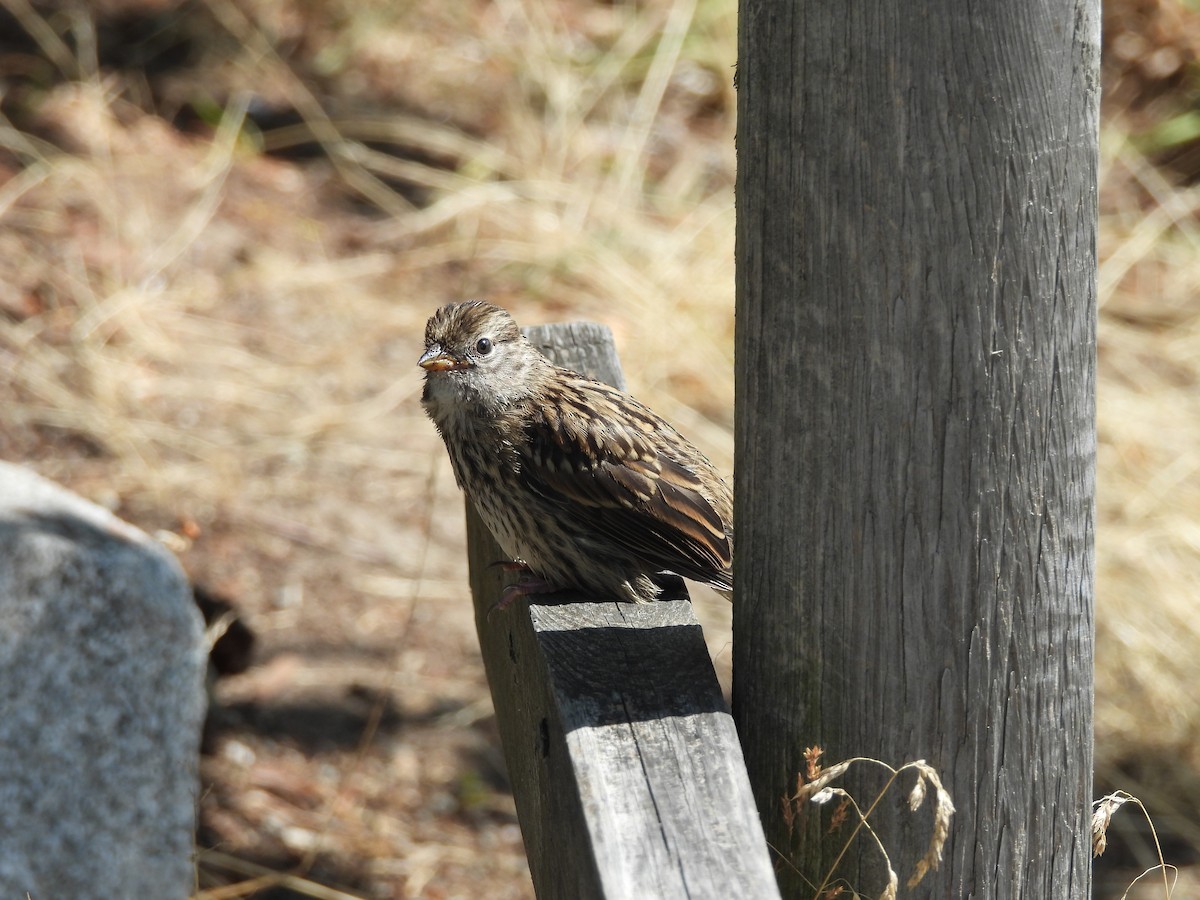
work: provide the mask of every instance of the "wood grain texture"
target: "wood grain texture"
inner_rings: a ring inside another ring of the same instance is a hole
[[[1099,29],[1098,0],[1014,0],[1004,3],[847,4],[838,0],[793,4],[747,0],[740,5],[737,271],[737,601],[734,612],[734,709],[768,837],[778,847],[787,841],[778,803],[802,765],[799,748],[820,743],[829,761],[865,754],[896,762],[926,757],[941,773],[958,807],[943,868],[913,896],[1083,898],[1089,895],[1088,819],[1092,754],[1095,276]],[[904,877],[924,848],[929,822],[889,808],[876,819]],[[811,873],[842,839],[812,834],[800,856]],[[863,869],[855,886],[869,894],[880,889]],[[812,896],[791,884],[784,895]]]
[[[720,691],[702,635],[680,581],[673,591],[680,598],[639,605],[550,596],[490,613],[505,583],[501,552],[468,503],[468,543],[477,628],[534,883],[539,898],[765,898],[779,897],[734,724]],[[585,323],[527,329],[530,339],[559,364],[619,385],[620,369],[608,328]]]

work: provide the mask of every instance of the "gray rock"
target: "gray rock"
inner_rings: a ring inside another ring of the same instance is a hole
[[[157,542],[100,508],[21,467],[0,463],[0,897],[64,900],[188,897],[194,885],[193,841],[198,785],[198,749],[204,710],[205,653],[202,623],[177,560]]]

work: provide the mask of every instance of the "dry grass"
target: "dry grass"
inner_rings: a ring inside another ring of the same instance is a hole
[[[1100,442],[1097,548],[1099,562],[1098,667],[1098,729],[1113,746],[1130,746],[1153,734],[1154,739],[1182,747],[1194,744],[1197,726],[1196,709],[1180,690],[1197,679],[1195,603],[1200,585],[1200,370],[1200,235],[1196,214],[1200,207],[1200,189],[1174,189],[1119,134],[1105,134],[1106,181],[1118,193],[1140,194],[1138,206],[1107,209],[1102,224],[1099,438]]]
[[[440,896],[487,887],[492,898],[530,894],[510,801],[496,790],[498,762],[461,568],[462,511],[438,442],[417,406],[420,330],[431,309],[454,297],[483,294],[510,306],[522,320],[597,317],[615,328],[633,383],[728,467],[732,381],[711,376],[731,369],[732,299],[732,9],[656,4],[639,9],[504,2],[464,9],[432,4],[406,11],[389,4],[209,3],[205,25],[215,46],[224,27],[232,46],[155,86],[162,96],[205,113],[189,134],[146,112],[138,84],[87,59],[97,38],[85,16],[26,21],[68,72],[29,103],[26,120],[0,129],[11,162],[0,190],[0,362],[12,375],[1,387],[0,449],[171,538],[193,576],[237,600],[263,641],[258,666],[217,686],[231,719],[205,763],[200,896],[248,896],[273,884],[305,896],[317,881],[373,896]],[[363,114],[354,96],[316,98],[307,64],[386,103]],[[247,115],[265,99],[301,111],[302,122],[260,129]],[[265,156],[263,152],[318,141],[330,163]],[[275,48],[293,41],[321,48],[286,64]],[[405,114],[395,116],[385,101],[402,98]],[[718,629],[713,650],[729,659]]]
[[[45,18],[13,0],[0,4],[19,13],[49,76],[21,102],[22,121],[0,121],[0,362],[0,456],[23,460],[147,527],[170,533],[194,576],[237,599],[264,640],[262,665],[220,688],[223,702],[259,709],[316,696],[343,702],[367,690],[366,722],[386,703],[409,729],[325,751],[258,734],[212,756],[209,776],[231,791],[210,797],[211,830],[234,849],[271,837],[278,854],[318,872],[324,858],[372,859],[349,878],[371,895],[440,896],[445,885],[491,883],[491,896],[528,896],[510,811],[488,786],[487,705],[460,568],[461,507],[434,435],[419,413],[416,356],[424,317],[446,299],[481,294],[510,307],[522,322],[592,317],[613,326],[633,390],[676,422],[727,470],[732,460],[734,5],[713,0],[662,0],[634,5],[520,0],[458,4],[208,0],[190,13],[208,48],[155,82],[99,62],[102,37],[82,4]],[[1157,749],[1176,757],[1195,791],[1200,724],[1195,601],[1200,579],[1200,240],[1197,187],[1175,187],[1110,121],[1103,138],[1100,326],[1097,730],[1102,767]],[[727,666],[728,610],[713,602],[705,624],[715,656]],[[298,110],[300,120],[271,128],[254,118],[263,103]],[[120,8],[186,15],[176,3],[113,0],[94,9]],[[315,161],[265,153],[308,144],[322,148]],[[313,768],[345,766],[342,771],[295,787]],[[182,131],[151,111],[152,104],[193,124]]]

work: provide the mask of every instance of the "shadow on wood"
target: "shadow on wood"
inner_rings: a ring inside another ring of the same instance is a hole
[[[468,543],[477,627],[535,888],[540,898],[770,898],[779,896],[733,721],[718,685],[702,634],[681,581],[666,594],[676,598],[643,605],[550,595],[500,611],[492,609],[503,588],[502,553],[468,503]],[[620,386],[621,378],[609,331],[601,326],[585,323],[527,330],[528,337],[555,361]]]

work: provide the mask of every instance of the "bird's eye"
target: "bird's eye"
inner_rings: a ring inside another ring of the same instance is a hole
[[[493,347],[492,341],[489,338],[485,337],[478,340],[476,344],[476,351],[481,355],[487,355],[492,351]]]

